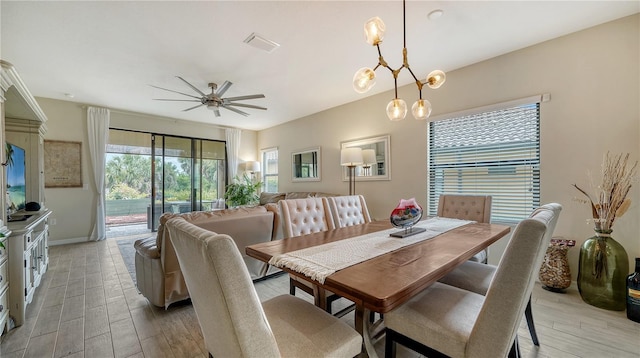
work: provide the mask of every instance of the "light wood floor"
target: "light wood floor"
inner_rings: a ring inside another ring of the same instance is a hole
[[[25,324],[3,335],[0,347],[0,358],[25,357],[207,357],[197,319],[191,305],[175,305],[166,311],[152,306],[138,293],[124,264],[115,240],[78,244],[50,247],[50,268],[29,307]],[[567,294],[557,294],[541,290],[539,283],[533,291],[533,311],[541,343],[541,348],[533,348],[524,320],[520,327],[519,338],[524,357],[638,357],[640,353],[640,324],[627,320],[625,313],[602,310],[583,303],[573,285]],[[262,300],[288,293],[288,276],[279,276],[255,284]],[[414,353],[398,348],[398,357],[418,357]],[[382,356],[383,342],[377,342],[378,353]],[[343,318],[352,324],[353,314]]]

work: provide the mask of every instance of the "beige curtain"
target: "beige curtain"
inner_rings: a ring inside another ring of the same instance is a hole
[[[229,177],[233,181],[237,174],[238,169],[239,157],[239,151],[241,136],[241,130],[236,128],[227,128],[226,131],[226,141],[228,161],[228,167]]]
[[[94,181],[96,189],[97,197],[96,218],[90,239],[95,241],[106,240],[106,216],[104,192],[105,160],[106,147],[108,142],[110,115],[110,111],[104,108],[87,107],[88,140],[90,153],[90,160],[93,167]]]

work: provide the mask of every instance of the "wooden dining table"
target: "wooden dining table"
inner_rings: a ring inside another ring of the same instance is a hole
[[[479,223],[471,223],[446,232],[434,237],[347,267],[328,276],[322,284],[302,274],[283,267],[286,272],[308,281],[314,285],[315,301],[316,305],[324,309],[326,302],[323,288],[355,302],[355,329],[365,338],[363,350],[376,355],[370,342],[368,323],[369,312],[377,312],[383,314],[394,309],[431,285],[461,264],[509,233],[511,227],[497,224]],[[392,228],[388,221],[375,221],[369,223],[252,245],[246,247],[246,255],[265,262],[277,255],[363,235]]]

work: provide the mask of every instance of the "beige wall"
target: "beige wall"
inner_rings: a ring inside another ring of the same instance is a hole
[[[50,240],[53,245],[70,242],[85,241],[91,234],[92,224],[95,220],[96,191],[93,176],[92,166],[89,161],[89,148],[87,140],[86,110],[81,104],[44,98],[36,98],[48,118],[47,124],[48,130],[45,136],[45,140],[82,141],[82,180],[85,188],[51,188],[45,189],[46,206],[53,211],[50,222],[55,221],[55,225],[50,226]],[[111,112],[110,127],[114,128],[134,130],[207,139],[225,140],[225,130],[211,125],[190,122],[189,126],[170,118],[160,118],[147,115],[121,112],[116,110]],[[254,160],[257,152],[256,145],[257,132],[252,131],[242,131],[240,158],[244,160]]]
[[[640,14],[579,32],[457,70],[449,71],[447,83],[437,91],[425,90],[425,96],[433,103],[435,115],[496,103],[542,93],[550,93],[551,101],[542,104],[541,142],[542,158],[542,202],[558,201],[564,208],[555,235],[576,239],[580,245],[591,233],[591,227],[586,224],[590,209],[572,200],[579,194],[570,186],[573,182],[587,186],[587,171],[598,173],[603,153],[608,150],[615,152],[631,152],[634,160],[640,158]],[[427,193],[426,176],[426,123],[408,118],[401,122],[389,122],[383,110],[393,93],[386,92],[259,132],[243,131],[240,157],[243,161],[257,159],[261,148],[278,146],[280,156],[280,191],[312,190],[347,194],[347,183],[341,180],[339,161],[340,141],[391,134],[391,181],[357,182],[356,191],[366,196],[372,215],[378,219],[385,219],[400,198],[415,197],[424,205]],[[86,110],[76,103],[38,98],[38,102],[48,117],[46,140],[83,141],[83,180],[88,189],[45,189],[46,205],[54,211],[52,217],[57,223],[50,228],[52,244],[83,240],[89,236],[94,215],[95,196],[86,136]],[[224,139],[224,132],[217,127],[194,123],[187,126],[179,125],[173,120],[113,111],[111,123],[113,127],[213,139]],[[631,193],[633,208],[614,226],[614,237],[624,245],[631,259],[640,256],[640,190],[634,186]],[[321,145],[322,155],[322,182],[291,183],[291,151]],[[411,104],[416,98],[415,85],[399,88],[401,97]],[[490,250],[491,262],[497,262],[504,246],[503,240]],[[574,278],[577,271],[578,247],[569,251]]]
[[[467,109],[545,93],[551,94],[551,101],[541,104],[541,202],[560,202],[564,208],[554,235],[578,240],[578,246],[592,234],[592,226],[585,224],[591,213],[588,207],[575,201],[579,194],[570,184],[577,183],[588,187],[587,172],[592,171],[597,178],[603,154],[607,152],[630,152],[634,161],[640,158],[640,15],[635,15],[449,72],[447,83],[437,91],[427,90],[424,94],[433,104],[435,115]],[[386,134],[391,134],[391,181],[357,182],[356,191],[366,197],[371,213],[376,219],[385,219],[400,198],[416,197],[419,203],[426,204],[427,191],[426,176],[426,124],[410,117],[400,122],[389,122],[383,109],[394,94],[390,91],[258,132],[258,148],[279,146],[279,191],[310,190],[347,193],[347,183],[341,181],[339,161],[340,141]],[[628,213],[616,222],[613,235],[627,250],[631,263],[634,257],[640,257],[640,190],[636,187],[631,191],[632,206]],[[291,151],[317,145],[322,147],[322,182],[291,183]],[[399,88],[399,94],[410,106],[418,95],[414,85]],[[497,263],[506,242],[501,239],[490,251],[490,261]],[[569,250],[571,267],[575,279],[579,247]]]

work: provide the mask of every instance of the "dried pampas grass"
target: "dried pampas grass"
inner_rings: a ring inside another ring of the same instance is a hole
[[[591,205],[593,220],[597,231],[611,231],[616,218],[621,217],[629,208],[631,203],[631,199],[627,197],[636,173],[638,163],[637,161],[631,166],[629,162],[629,153],[625,154],[613,155],[607,152],[603,161],[602,168],[602,183],[595,188],[593,197],[575,184],[572,185],[588,198]]]

